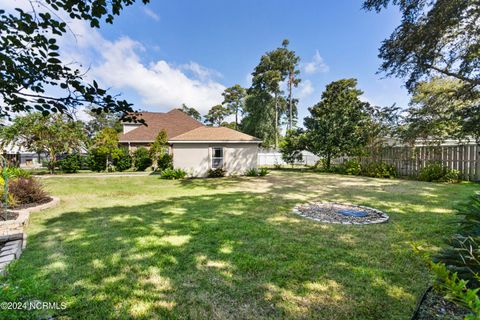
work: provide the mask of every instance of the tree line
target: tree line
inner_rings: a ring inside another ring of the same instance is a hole
[[[412,96],[410,104],[406,110],[398,107],[373,106],[360,100],[360,92],[354,79],[341,79],[328,85],[318,103],[309,108],[310,114],[304,121],[302,129],[298,129],[298,102],[293,91],[300,83],[299,56],[289,48],[289,40],[284,40],[279,47],[264,54],[252,73],[252,83],[248,89],[235,85],[225,90],[222,103],[212,107],[203,118],[206,124],[228,126],[262,139],[265,146],[279,146],[295,134],[308,137],[300,140],[309,142],[305,147],[327,157],[359,152],[365,144],[376,145],[379,136],[385,137],[385,130],[406,141],[412,142],[419,138],[440,141],[447,138],[479,139],[480,121],[479,87],[480,83],[480,28],[476,21],[478,4],[473,0],[458,1],[404,2],[385,0],[365,0],[362,5],[365,10],[378,12],[390,5],[398,6],[402,15],[401,23],[381,45],[378,56],[383,60],[379,72],[405,79],[405,84]],[[95,80],[88,84],[83,78],[84,73],[73,64],[61,61],[58,38],[66,35],[69,26],[54,12],[65,12],[74,20],[87,21],[92,28],[99,28],[102,23],[113,23],[115,17],[136,1],[117,0],[112,2],[56,1],[40,1],[41,5],[49,11],[36,10],[26,11],[20,8],[13,12],[0,11],[0,53],[0,117],[8,118],[21,112],[37,111],[46,116],[54,112],[58,120],[76,122],[64,115],[80,106],[90,106],[92,112],[105,120],[112,115],[126,121],[136,121],[133,105],[99,87]],[[203,116],[193,108],[183,105],[182,110],[201,121]],[[47,93],[53,87],[58,94],[53,97]],[[236,120],[229,123],[225,121],[230,115]],[[282,128],[286,129],[286,137],[281,136]],[[43,132],[42,137],[53,136]],[[79,124],[68,124],[73,128]],[[35,139],[31,145],[39,144]],[[365,127],[371,128],[367,133]]]

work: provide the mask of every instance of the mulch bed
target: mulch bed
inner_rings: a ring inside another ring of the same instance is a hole
[[[18,205],[12,208],[12,209],[17,210],[21,210],[26,209],[40,205],[47,203],[53,200],[51,197],[47,197],[39,201],[33,203],[23,204]]]
[[[411,320],[463,320],[465,316],[469,314],[468,310],[453,303],[444,299],[442,295],[439,294],[433,290],[428,290],[425,295],[423,300],[420,305],[417,312]]]
[[[310,203],[296,206],[293,211],[300,216],[324,223],[341,224],[373,224],[386,222],[389,218],[386,214],[378,210],[368,207],[329,202],[325,203]],[[348,214],[359,214],[359,216],[352,216]]]
[[[15,211],[9,211],[12,210],[22,210],[38,206],[49,202],[53,200],[53,198],[49,197],[47,197],[39,201],[32,203],[18,205],[14,207],[10,207],[8,211],[6,216],[1,207],[0,210],[0,221],[8,221],[17,219],[19,215],[19,213]]]

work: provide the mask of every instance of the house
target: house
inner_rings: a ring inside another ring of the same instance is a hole
[[[10,144],[6,145],[2,151],[2,156],[6,159],[9,166],[19,167],[26,169],[38,169],[43,167],[48,160],[48,155],[44,152],[38,153],[29,151],[19,146]]]
[[[148,112],[142,112],[140,118],[144,120],[146,125],[138,123],[123,123],[123,132],[119,137],[120,144],[127,146],[130,151],[142,146],[148,148],[163,128],[167,133],[168,141],[173,158],[173,167],[184,169],[192,177],[205,177],[210,169],[224,168],[228,175],[244,174],[248,169],[257,167],[258,146],[262,142],[257,138],[226,127],[207,127],[176,108],[166,113]]]

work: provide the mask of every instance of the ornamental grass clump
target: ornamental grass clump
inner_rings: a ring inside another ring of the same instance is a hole
[[[16,205],[23,205],[35,203],[41,203],[49,199],[48,195],[45,191],[41,183],[36,179],[31,177],[29,178],[19,178],[13,179],[9,181],[9,193],[13,198]]]
[[[181,169],[178,169],[168,168],[161,171],[160,175],[161,179],[175,180],[179,179],[183,179],[186,177],[187,173],[187,172]]]

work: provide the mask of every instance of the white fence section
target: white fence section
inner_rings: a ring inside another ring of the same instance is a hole
[[[259,166],[267,166],[282,165],[286,165],[282,158],[282,156],[279,150],[269,149],[260,149],[258,153],[258,160],[257,162]],[[307,151],[302,151],[302,160],[297,162],[296,164],[301,165],[308,165],[310,166],[315,164],[319,159],[319,157]]]

